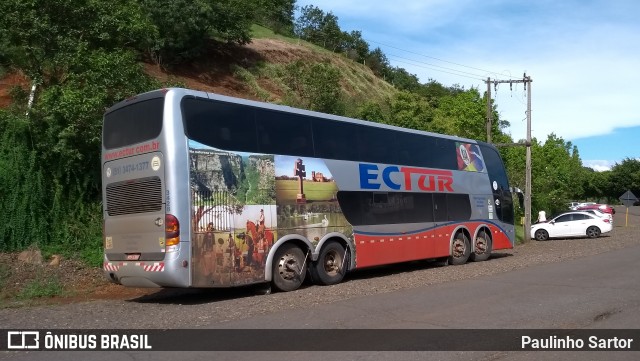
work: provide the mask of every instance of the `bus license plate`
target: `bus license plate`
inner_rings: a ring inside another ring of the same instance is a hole
[[[140,259],[140,255],[139,253],[137,254],[127,254],[127,260],[132,261],[136,261]]]

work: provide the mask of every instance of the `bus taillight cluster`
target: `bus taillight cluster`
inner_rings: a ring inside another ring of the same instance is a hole
[[[165,219],[165,232],[166,246],[173,246],[179,244],[180,240],[180,227],[178,219],[174,215],[170,214],[166,214]]]

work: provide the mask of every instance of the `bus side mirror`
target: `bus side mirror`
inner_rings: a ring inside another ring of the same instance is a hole
[[[520,209],[521,208],[525,209],[524,208],[524,197],[523,193],[517,193]]]
[[[511,192],[517,194],[518,199],[520,207],[520,208],[524,208],[524,196],[523,191],[516,187],[511,187]]]

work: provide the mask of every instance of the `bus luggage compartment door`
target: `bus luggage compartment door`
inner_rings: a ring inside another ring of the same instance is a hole
[[[107,217],[105,220],[105,253],[109,261],[127,261],[164,260],[165,249],[164,206],[161,211],[152,213],[125,215],[127,216]]]

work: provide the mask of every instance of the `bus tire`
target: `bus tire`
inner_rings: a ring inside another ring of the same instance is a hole
[[[470,242],[468,238],[463,232],[458,232],[455,237],[452,243],[451,248],[451,254],[449,257],[449,264],[454,265],[461,265],[466,263],[469,258],[471,251],[471,247]]]
[[[490,256],[492,251],[492,241],[490,235],[489,237],[485,231],[479,232],[475,242],[474,251],[470,255],[470,260],[472,261],[479,262],[487,260]]]
[[[298,247],[292,243],[288,243],[283,245],[276,251],[273,264],[273,284],[278,290],[286,292],[298,289],[305,280],[307,263],[305,253]]]
[[[310,274],[314,283],[322,285],[332,285],[340,283],[343,279],[347,269],[349,260],[349,254],[339,242],[333,241],[328,241],[322,248],[317,261],[310,268]]]

